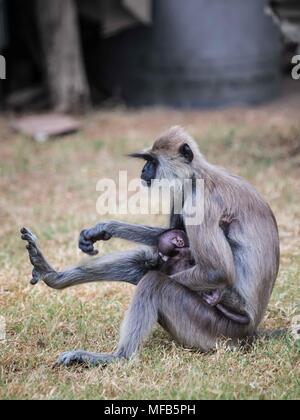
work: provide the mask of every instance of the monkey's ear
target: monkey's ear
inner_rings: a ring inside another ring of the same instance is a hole
[[[181,145],[179,149],[179,152],[189,163],[193,161],[194,157],[194,155],[190,147],[186,142],[185,144]]]

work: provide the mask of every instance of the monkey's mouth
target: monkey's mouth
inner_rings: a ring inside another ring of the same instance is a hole
[[[165,262],[166,262],[171,258],[169,256],[165,255],[160,252],[159,251],[159,255],[161,259]]]

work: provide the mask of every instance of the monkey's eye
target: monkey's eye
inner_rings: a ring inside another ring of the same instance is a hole
[[[194,155],[190,147],[186,142],[185,144],[181,145],[179,149],[179,151],[180,155],[184,157],[186,160],[186,161],[190,163],[194,159]]]

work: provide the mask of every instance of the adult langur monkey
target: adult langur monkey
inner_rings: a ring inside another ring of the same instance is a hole
[[[81,251],[95,256],[94,243],[101,240],[108,240],[113,237],[133,241],[147,246],[140,249],[94,258],[81,266],[62,272],[57,272],[48,264],[36,244],[36,237],[23,227],[22,239],[26,241],[31,263],[34,267],[32,285],[42,280],[50,287],[59,289],[90,282],[108,280],[128,282],[137,286],[132,302],[126,314],[121,330],[120,342],[116,351],[111,354],[95,354],[82,351],[73,351],[61,354],[58,363],[66,366],[76,363],[86,363],[92,365],[106,364],[115,360],[133,357],[157,321],[182,345],[205,351],[213,349],[220,338],[239,340],[254,334],[265,313],[277,275],[279,266],[279,242],[277,225],[270,207],[248,182],[208,163],[200,153],[194,140],[181,127],[174,127],[157,139],[150,150],[133,156],[147,160],[140,177],[150,186],[153,179],[203,179],[205,183],[205,209],[203,222],[193,227],[185,223],[186,216],[184,203],[181,215],[171,214],[170,225],[167,229],[112,221],[101,223],[81,233],[79,243]],[[189,246],[195,261],[195,266],[176,274],[169,276],[157,270],[158,262],[157,246],[160,235],[171,228],[185,230],[189,241]],[[208,305],[200,295],[218,289],[226,291],[225,295],[240,295],[244,312],[249,318],[248,325],[242,325],[229,320],[215,307]]]

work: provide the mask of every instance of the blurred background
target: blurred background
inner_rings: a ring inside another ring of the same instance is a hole
[[[175,345],[161,329],[157,328],[140,355],[138,363],[114,364],[103,370],[68,370],[52,368],[56,357],[64,350],[81,348],[93,351],[112,351],[118,340],[120,322],[134,291],[130,285],[105,282],[85,285],[59,294],[41,284],[34,288],[29,285],[32,270],[23,241],[19,240],[19,228],[26,226],[36,233],[49,262],[59,270],[76,263],[83,257],[77,248],[79,231],[103,220],[96,211],[98,180],[109,177],[119,183],[119,170],[127,170],[129,180],[139,177],[142,163],[125,157],[128,153],[148,147],[159,134],[173,125],[183,125],[197,142],[201,151],[209,161],[249,180],[271,205],[278,221],[281,245],[281,269],[262,329],[298,329],[300,263],[300,79],[292,77],[292,58],[299,53],[300,35],[300,0],[0,0],[0,54],[6,58],[6,80],[0,80],[0,314],[7,321],[7,341],[0,341],[0,399],[140,399],[300,399],[299,343],[287,335],[280,338],[261,338],[254,348],[232,352],[221,346],[216,353],[201,355]],[[167,220],[161,215],[109,215],[105,219],[117,218],[130,222],[164,226]],[[131,244],[115,239],[98,245],[100,254],[127,249]]]
[[[216,107],[243,104],[258,104],[275,98],[281,93],[283,77],[291,74],[291,57],[296,54],[300,40],[300,3],[296,0],[209,0],[189,0],[185,2],[178,0],[79,0],[0,0],[0,53],[5,56],[7,63],[7,79],[5,83],[1,82],[0,104],[2,109],[20,111],[54,109],[64,112],[81,113],[95,106],[111,106],[121,103],[129,106],[162,105],[184,108]]]

